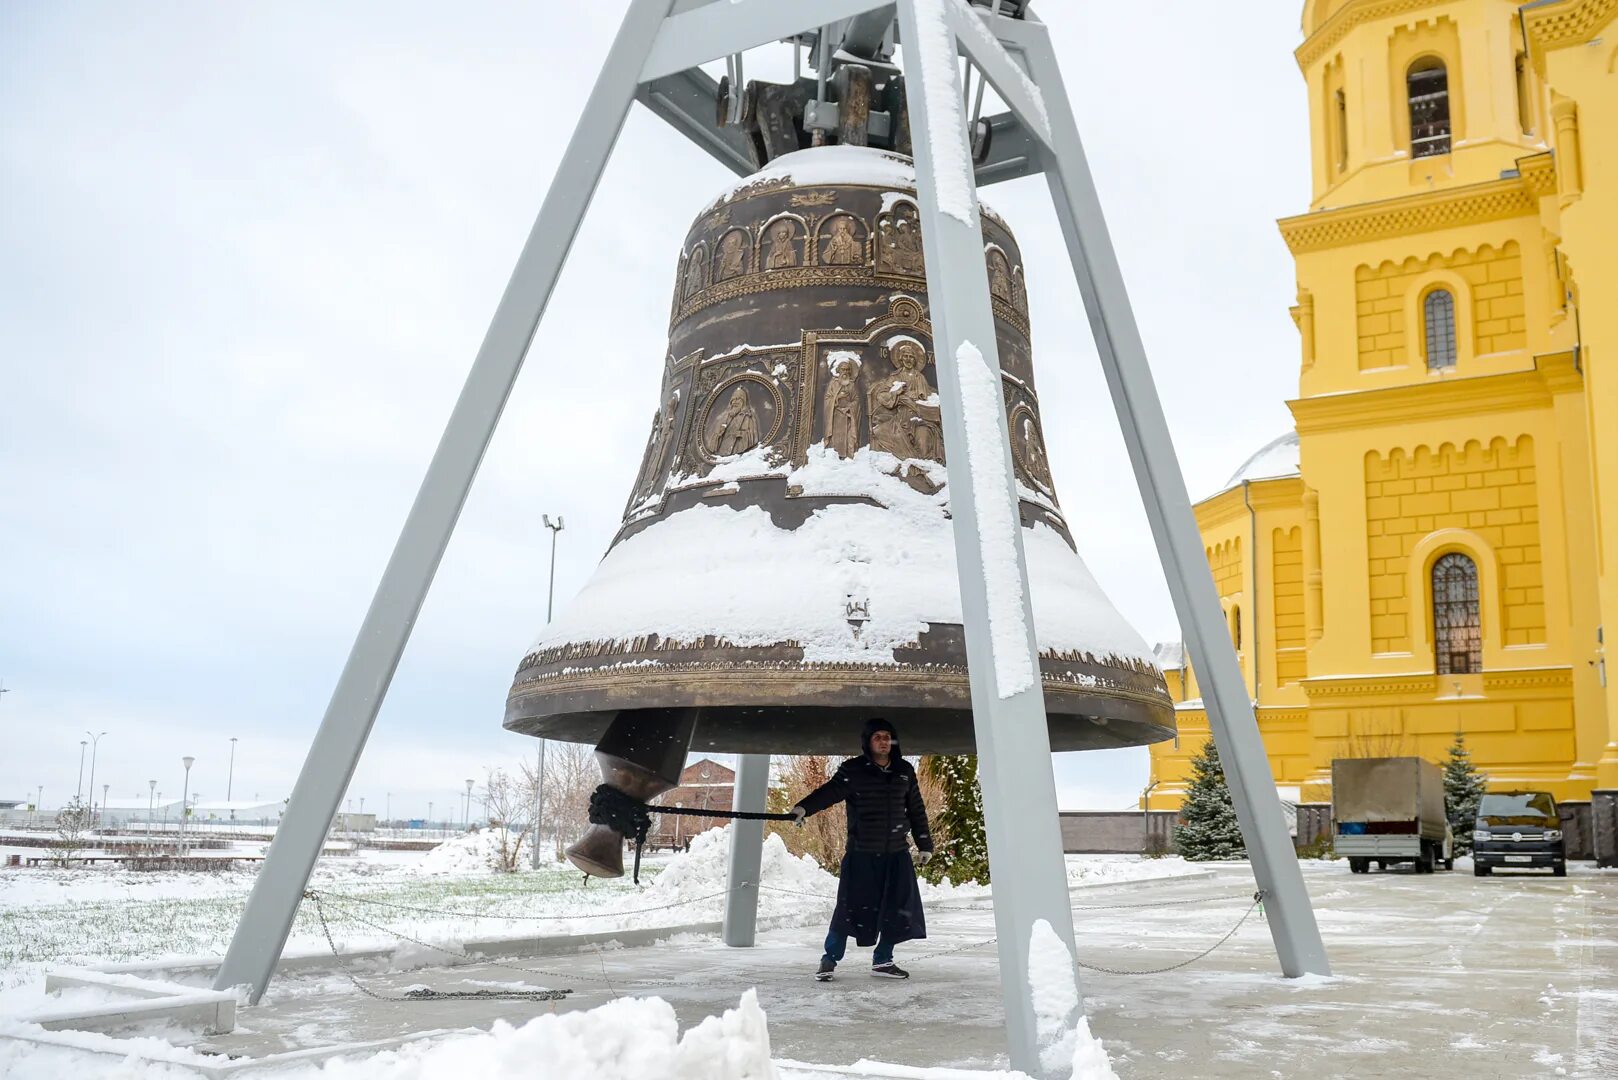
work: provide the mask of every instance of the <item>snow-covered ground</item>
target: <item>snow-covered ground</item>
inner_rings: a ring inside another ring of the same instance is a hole
[[[302,906],[287,953],[329,956],[320,915],[343,953],[393,948],[393,970],[451,961],[463,941],[678,927],[720,919],[725,902],[728,832],[714,829],[698,836],[687,854],[647,856],[641,882],[590,880],[561,864],[503,875],[488,870],[497,838],[487,831],[455,839],[428,853],[369,852],[322,860],[311,883],[322,902]],[[251,867],[210,873],[49,868],[0,871],[0,1026],[63,998],[43,995],[43,973],[51,966],[219,956],[228,941],[257,868]],[[654,998],[615,1001],[600,1009],[509,1025],[454,1041],[457,1052],[416,1044],[318,1073],[322,1077],[462,1076],[468,1060],[492,1063],[480,1071],[493,1080],[499,1061],[566,1060],[576,1047],[595,1047],[598,1072],[566,1072],[571,1077],[647,1076],[796,1079],[841,1074],[794,1069],[759,1071],[770,1059],[763,1015],[750,995],[711,1020],[712,1032],[698,1024],[679,1038],[670,1006]],[[766,842],[760,882],[759,912],[769,926],[821,925],[831,909],[837,879],[807,859],[791,856],[777,837]],[[1076,886],[1168,877],[1198,872],[1180,860],[1069,856],[1068,877]],[[53,1075],[80,1051],[34,1049],[0,1048],[0,1076]],[[355,991],[345,978],[330,975],[286,983],[286,1000]],[[947,884],[922,886],[928,904],[986,899],[985,886]],[[643,1046],[606,1033],[626,1025],[651,1033]],[[184,1076],[188,1050],[174,1049],[174,1072],[150,1074]],[[713,1031],[725,1030],[729,1057],[715,1058]],[[636,1071],[639,1062],[652,1060],[675,1072]],[[519,988],[508,975],[483,982],[507,989]],[[73,991],[73,1000],[89,1004],[100,991]],[[1080,1038],[1075,1045],[1094,1059],[1096,1047]],[[746,1040],[750,1031],[763,1039],[761,1053]],[[599,1049],[617,1038],[619,1049],[603,1056]]]

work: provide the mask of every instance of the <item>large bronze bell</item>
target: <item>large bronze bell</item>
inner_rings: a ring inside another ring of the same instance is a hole
[[[672,304],[670,343],[644,458],[619,531],[592,580],[524,655],[508,697],[505,727],[543,737],[596,743],[606,782],[644,801],[675,786],[688,749],[746,753],[846,752],[865,717],[893,718],[909,752],[971,753],[974,741],[913,166],[908,157],[863,146],[830,145],[786,154],[729,191],[698,215],[681,252]],[[1032,368],[1024,270],[1015,238],[1002,220],[984,211],[985,262],[996,325],[1053,750],[1137,746],[1173,737],[1173,707],[1146,645],[1105,598],[1079,557],[1052,482]],[[587,873],[622,874],[622,837],[599,824],[569,855]]]

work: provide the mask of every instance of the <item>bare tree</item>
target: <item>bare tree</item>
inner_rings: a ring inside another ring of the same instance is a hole
[[[518,870],[532,812],[532,799],[527,795],[531,789],[522,777],[513,777],[501,768],[488,771],[482,796],[492,835],[491,865],[496,871],[509,873]]]
[[[840,804],[805,820],[801,827],[789,822],[771,822],[768,829],[781,837],[788,850],[795,855],[810,855],[823,867],[834,873],[838,871],[846,846],[846,818],[844,805]],[[834,760],[825,756],[808,755],[785,758],[779,774],[784,791],[782,811],[795,804],[829,779]]]
[[[1379,758],[1405,756],[1409,754],[1406,738],[1397,721],[1380,721],[1374,722],[1352,718],[1348,722],[1347,736],[1342,740],[1343,751],[1339,756],[1347,758]]]
[[[601,780],[592,749],[587,745],[552,741],[546,746],[541,823],[545,833],[554,840],[554,857],[560,859],[563,848],[580,838],[589,825],[588,814],[590,796]],[[520,765],[525,806],[530,808],[535,804],[536,768],[531,762]]]
[[[55,820],[57,834],[51,845],[57,865],[64,868],[72,866],[79,852],[87,847],[91,824],[91,810],[86,806],[76,802],[60,809]]]

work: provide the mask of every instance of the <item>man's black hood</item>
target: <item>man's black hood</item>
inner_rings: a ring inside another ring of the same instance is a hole
[[[866,721],[862,733],[862,752],[868,758],[872,758],[871,739],[874,734],[879,731],[887,731],[893,739],[890,750],[890,764],[902,758],[902,753],[896,728],[890,721],[879,717],[874,717]]]

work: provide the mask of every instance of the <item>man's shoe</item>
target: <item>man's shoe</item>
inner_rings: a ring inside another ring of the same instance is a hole
[[[835,962],[822,958],[815,976],[816,981],[826,982],[832,980],[836,965]]]
[[[909,973],[892,962],[873,966],[870,973],[873,977],[897,979],[905,979],[909,978]]]

